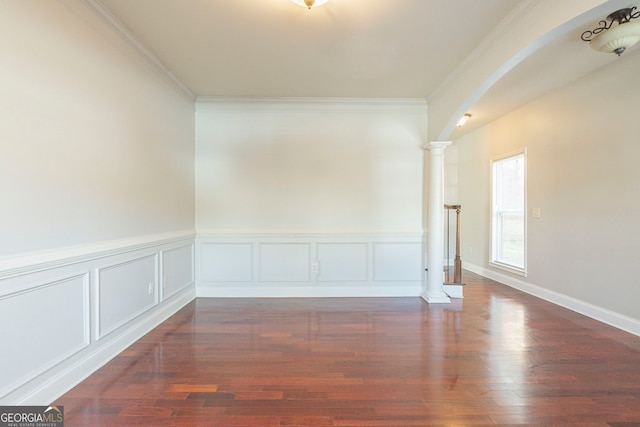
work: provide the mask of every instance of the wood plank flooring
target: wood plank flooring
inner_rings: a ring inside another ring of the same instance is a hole
[[[640,338],[465,271],[465,298],[446,305],[429,305],[419,298],[264,299],[197,299],[114,359],[93,375],[53,403],[65,406],[66,426],[408,426],[519,425],[640,426]]]

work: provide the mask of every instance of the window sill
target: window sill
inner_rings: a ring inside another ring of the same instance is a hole
[[[527,277],[527,270],[505,264],[493,261],[489,261],[490,266],[510,273],[524,277]]]

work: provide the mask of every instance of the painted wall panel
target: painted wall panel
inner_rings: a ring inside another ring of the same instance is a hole
[[[311,101],[255,100],[239,101],[198,101],[196,117],[196,224],[198,232],[239,231],[257,234],[265,230],[277,233],[290,230],[341,231],[421,230],[423,136],[426,129],[426,103],[422,101],[345,101],[335,100],[317,103]]]
[[[169,297],[184,288],[194,283],[194,248],[192,243],[190,245],[168,250],[162,252],[162,296],[163,300]]]
[[[97,337],[101,338],[153,306],[157,303],[157,255],[152,255],[112,266],[98,269],[97,274],[98,314]]]
[[[416,243],[375,243],[373,248],[374,266],[374,281],[411,281],[420,280],[422,276],[422,268],[421,257],[422,259],[421,245]]]
[[[0,341],[2,345],[0,353],[0,404],[46,404],[87,376],[160,322],[190,301],[196,295],[191,277],[193,266],[191,251],[194,242],[192,234],[170,237],[164,234],[129,240],[131,246],[112,244],[107,249],[104,245],[77,247],[72,251],[46,252],[35,258],[32,266],[21,262],[17,268],[0,269]],[[158,267],[161,254],[166,254],[169,289],[176,292],[169,298],[158,304]],[[151,282],[153,294],[147,294]]]
[[[0,398],[17,386],[31,379],[89,345],[88,273],[29,288],[23,291],[0,297],[0,336],[2,344],[0,355]]]
[[[310,245],[306,243],[263,243],[259,245],[259,280],[262,282],[306,282],[310,280]]]
[[[216,276],[199,273],[196,278],[197,296],[210,297],[304,297],[419,296],[421,291],[421,260],[422,234],[393,235],[307,234],[285,233],[281,235],[226,234],[197,236],[196,253],[200,266],[224,264],[230,249],[247,248],[243,273],[248,280],[242,282],[230,280],[210,280]],[[249,248],[255,248],[256,254],[251,264]]]
[[[200,280],[204,281],[219,282],[249,282],[253,280],[253,251],[251,243],[206,243],[201,246],[200,251]]]
[[[368,245],[365,243],[318,243],[317,248],[317,259],[319,266],[319,273],[316,279],[321,282],[337,282],[366,281],[368,278]]]

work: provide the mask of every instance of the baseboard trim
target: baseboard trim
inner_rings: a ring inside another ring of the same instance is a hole
[[[62,395],[84,380],[132,344],[170,317],[195,298],[195,289],[191,287],[182,291],[166,301],[149,315],[139,321],[135,324],[124,329],[121,334],[115,336],[94,350],[81,354],[81,360],[55,373],[44,382],[39,382],[30,387],[28,383],[11,394],[11,401],[19,405],[39,405],[52,403]]]
[[[310,298],[325,297],[329,298],[336,297],[408,297],[419,296],[422,290],[421,284],[392,285],[387,287],[375,286],[347,286],[341,287],[305,286],[287,286],[277,287],[243,286],[231,285],[227,286],[216,284],[213,286],[200,286],[196,288],[196,297],[224,298]]]
[[[581,314],[593,319],[638,336],[640,336],[640,320],[629,317],[621,314],[551,290],[524,281],[496,271],[465,262],[463,267],[470,271],[524,292]]]

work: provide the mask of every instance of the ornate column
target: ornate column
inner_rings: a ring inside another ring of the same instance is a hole
[[[435,141],[424,145],[423,148],[429,150],[429,181],[428,204],[427,265],[427,287],[422,297],[429,303],[450,303],[450,298],[445,294],[443,286],[444,280],[443,268],[444,260],[444,149],[452,143],[448,141]]]

